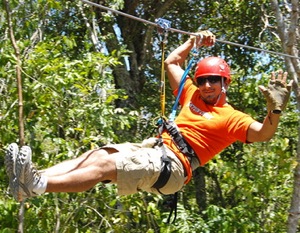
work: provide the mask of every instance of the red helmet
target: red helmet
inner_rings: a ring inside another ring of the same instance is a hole
[[[225,81],[228,85],[231,81],[230,72],[230,68],[226,61],[221,58],[217,57],[209,57],[204,59],[199,62],[198,63],[196,68],[194,77],[195,81],[199,78],[205,76],[210,76],[212,75],[217,76],[221,76],[226,78],[226,81]]]

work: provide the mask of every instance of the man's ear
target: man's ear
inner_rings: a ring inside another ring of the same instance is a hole
[[[225,89],[228,90],[229,86],[229,85],[226,81],[225,83],[224,86],[225,84]]]
[[[230,82],[229,84],[229,82],[225,77],[224,79],[224,87],[227,91],[229,87]]]

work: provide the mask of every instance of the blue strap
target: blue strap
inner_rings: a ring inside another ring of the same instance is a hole
[[[186,80],[188,74],[190,70],[193,65],[195,56],[193,56],[188,65],[183,75],[182,75],[178,90],[178,94],[177,94],[175,102],[172,108],[172,111],[169,117],[169,121],[171,121],[171,122],[175,120],[177,110],[180,97]]]

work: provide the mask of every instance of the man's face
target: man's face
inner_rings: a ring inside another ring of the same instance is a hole
[[[199,89],[201,97],[205,103],[212,105],[214,105],[217,101],[222,89],[221,81],[221,77],[217,76],[206,76],[208,77],[203,77],[197,78],[198,89]]]

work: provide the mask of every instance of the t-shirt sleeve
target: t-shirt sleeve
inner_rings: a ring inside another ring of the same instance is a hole
[[[232,114],[227,123],[228,133],[228,135],[230,135],[237,140],[241,141],[242,142],[247,143],[247,132],[249,128],[249,127],[255,120],[250,116],[246,114],[239,111],[235,110]]]

